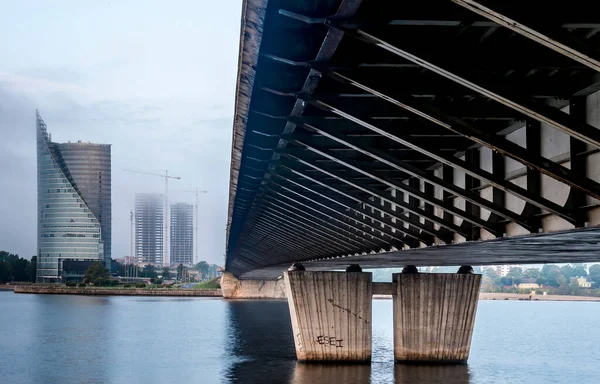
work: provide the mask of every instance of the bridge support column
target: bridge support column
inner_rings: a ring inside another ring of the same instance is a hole
[[[297,357],[299,361],[310,362],[336,361],[351,362],[367,362],[371,361],[372,337],[372,274],[360,272],[308,272],[296,270],[285,273],[286,285]]]
[[[481,280],[481,275],[469,274],[411,274],[402,273],[393,275],[396,291],[393,298],[394,334],[394,358],[397,363],[465,363],[469,355]]]

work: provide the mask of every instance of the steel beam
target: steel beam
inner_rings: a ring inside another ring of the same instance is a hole
[[[333,56],[345,33],[336,28],[329,28],[327,33],[316,56],[315,60],[323,62],[329,61]],[[351,18],[361,5],[361,0],[342,0],[335,15],[336,17],[345,18]],[[303,92],[311,92],[315,90],[318,85],[320,78],[318,72],[314,70],[310,70],[302,88]],[[301,100],[297,100],[290,114],[293,115],[302,115],[305,105]],[[285,124],[284,132],[289,133],[293,132],[295,126],[292,124]],[[287,144],[283,141],[279,141],[278,148],[284,148]],[[278,160],[279,153],[274,153],[271,160]],[[241,232],[244,231],[245,226],[243,223]],[[264,160],[257,159],[259,162]],[[246,159],[250,157],[245,156]],[[236,224],[236,227],[240,225]]]
[[[415,98],[407,95],[392,95],[377,90],[363,83],[336,72],[330,72],[329,75],[335,80],[350,84],[390,103],[413,113],[417,116],[465,137],[517,161],[532,169],[536,170],[542,173],[600,200],[600,184],[588,178],[583,174],[568,169],[522,147],[508,140],[476,127],[457,117],[450,116],[438,109],[421,102]]]
[[[350,253],[356,249],[339,242],[336,238],[322,232],[319,228],[314,228],[289,217],[284,217],[266,206],[263,206],[263,213],[264,217],[270,217],[278,221],[282,221],[292,227],[299,228],[303,231],[308,231],[315,241],[310,241],[314,245],[320,244],[319,247],[330,248],[335,251],[341,253],[345,252]]]
[[[428,228],[426,224],[421,224],[418,220],[415,221],[406,216],[402,215],[403,211],[395,211],[386,207],[384,204],[378,204],[368,199],[358,198],[344,191],[338,186],[334,186],[326,181],[316,179],[292,167],[282,164],[281,168],[288,170],[289,172],[326,188],[359,204],[359,208],[352,208],[360,212],[364,211],[363,205],[372,209],[380,211],[396,220],[403,222],[416,229],[428,234],[439,238],[443,240],[447,240],[441,232],[437,231],[432,228]],[[277,174],[289,180],[290,178],[278,171]],[[419,231],[411,231],[410,237]],[[410,229],[402,228],[403,231],[407,231]],[[294,181],[300,183],[300,180]]]
[[[323,253],[309,247],[312,245],[303,240],[298,238],[300,234],[293,234],[284,232],[280,232],[279,237],[282,241],[278,243],[269,244],[267,248],[262,251],[267,254],[276,247],[281,247],[281,249],[272,252],[271,257],[276,256],[284,255],[291,250],[297,253],[303,252],[313,257],[320,257]],[[260,219],[252,225],[259,229],[263,228],[267,236],[278,236],[272,234],[273,232],[281,229],[281,226],[286,227],[285,223],[277,223],[277,224],[268,222],[262,219]],[[325,247],[323,249],[329,252],[335,252]],[[284,247],[280,245],[284,243]],[[306,233],[302,233],[303,236]],[[298,243],[301,246],[297,246]]]
[[[585,153],[587,149],[585,143],[570,137],[570,168],[576,173],[583,175],[587,175],[587,157]],[[571,188],[567,202],[567,205],[575,212],[577,222],[576,227],[584,227],[587,220],[587,214],[583,208],[587,205],[586,196],[579,190]],[[585,122],[587,117],[586,114],[586,97],[575,97],[570,102],[570,115],[579,120]]]
[[[397,159],[380,150],[363,145],[359,139],[347,137],[335,132],[331,129],[324,131],[315,126],[302,123],[301,119],[295,118],[292,120],[304,126],[337,142],[345,145],[376,160],[393,168],[401,171],[411,176],[419,178],[450,192],[499,215],[505,218],[516,222],[527,227],[527,223],[517,214],[501,206],[496,205],[492,202],[483,198],[477,194],[459,187],[451,183],[446,182],[425,171]],[[496,233],[489,224],[485,228]],[[292,137],[297,138],[297,136]]]
[[[273,190],[273,194],[274,193],[287,199],[299,205],[309,209],[338,223],[349,228],[351,228],[357,232],[355,233],[358,237],[362,237],[365,241],[370,243],[377,247],[385,247],[387,240],[379,238],[378,236],[366,232],[365,229],[358,226],[342,220],[323,212],[322,210],[317,209],[310,205],[301,202],[287,195],[277,191]]]
[[[333,198],[325,193],[316,191],[312,188],[303,183],[298,180],[294,180],[278,173],[277,172],[276,176],[290,183],[298,186],[324,199],[328,200],[345,208],[367,217],[373,221],[379,223],[383,226],[388,226],[392,230],[402,233],[416,240],[427,244],[427,241],[417,232],[412,232],[403,227],[392,225],[385,221],[384,221],[382,217],[378,217],[369,211],[350,205],[338,199]],[[389,235],[395,234],[391,231],[388,232],[383,231]],[[405,238],[402,242],[406,242]]]
[[[265,237],[286,238],[292,237],[294,239],[289,243],[293,245],[299,244],[303,246],[316,246],[317,244],[312,236],[313,235],[313,231],[304,227],[299,226],[292,223],[285,218],[268,215],[263,215],[250,221],[250,223],[258,229],[261,224],[269,226],[269,230],[265,233]],[[352,249],[347,249],[328,242],[321,248],[327,252],[344,253],[351,253]],[[251,246],[256,246],[260,243],[255,243]],[[299,238],[300,234],[307,235]],[[313,249],[314,253],[318,253],[316,249]]]
[[[525,100],[516,101],[516,96],[505,96],[486,87],[477,84],[461,76],[440,67],[420,57],[414,55],[407,51],[393,45],[378,37],[359,29],[354,31],[347,28],[343,22],[332,20],[328,20],[327,25],[332,25],[361,40],[369,42],[398,56],[413,62],[448,79],[472,90],[490,99],[500,103],[521,113],[531,118],[550,125],[567,134],[596,147],[600,149],[600,130],[586,123],[577,122],[568,115],[554,108],[535,104]]]
[[[503,179],[497,179],[494,175],[479,168],[473,167],[453,156],[450,156],[434,149],[427,148],[422,144],[418,145],[399,136],[383,130],[347,112],[318,100],[309,100],[314,105],[350,120],[381,135],[422,153],[438,161],[452,166],[472,176],[477,177],[522,199],[565,219],[570,222],[575,222],[571,211],[565,208],[540,196],[533,195],[529,191]]]
[[[317,215],[301,209],[291,204],[271,196],[265,195],[265,199],[272,205],[279,209],[283,206],[296,210],[301,211],[303,216],[297,213],[296,214],[297,217],[306,217],[311,219],[305,219],[309,222],[317,220],[319,222],[318,226],[336,234],[338,236],[346,239],[354,244],[355,247],[372,249],[381,248],[382,244],[375,241],[372,236],[358,235],[354,228],[349,228],[343,221],[341,225],[338,221],[334,221],[329,215],[321,215],[328,218],[330,220],[325,220]],[[301,205],[304,208],[308,208],[312,210],[311,208]],[[289,212],[289,210],[284,210],[285,212]]]
[[[283,201],[272,198],[265,194],[265,199],[268,203],[280,211],[295,217],[301,218],[310,225],[318,227],[327,232],[338,237],[344,238],[346,242],[352,243],[356,247],[365,247],[364,241],[360,239],[353,233],[337,226],[331,222],[322,219],[308,212],[303,211],[292,205]]]
[[[519,34],[535,42],[545,46],[600,73],[600,61],[593,58],[588,55],[578,51],[559,42],[502,14],[491,9],[473,0],[451,0],[452,2],[461,6],[490,20]]]
[[[385,242],[389,242],[385,236],[386,236],[399,242],[405,243],[406,239],[400,237],[384,227],[376,227],[367,222],[363,219],[354,217],[344,212],[306,196],[301,193],[283,185],[274,183],[280,188],[310,202],[337,214],[338,215],[352,222],[356,222],[356,226],[355,224],[346,223],[350,226],[352,226],[358,230],[362,230],[366,234],[368,234]],[[276,193],[279,193],[275,190],[272,190]]]
[[[414,208],[402,200],[391,195],[387,196],[378,191],[373,188],[358,184],[342,176],[337,172],[320,167],[311,161],[287,154],[287,157],[293,160],[318,170],[323,173],[362,191],[401,207],[407,212],[416,214],[439,225],[462,235],[466,234],[460,227],[446,220],[435,215],[430,215],[423,210]],[[364,174],[391,188],[403,190],[407,189],[412,193],[422,195],[421,191],[415,191],[407,185],[390,180],[384,177],[378,177],[359,167],[338,159],[332,156],[332,157],[340,162],[340,164],[345,165],[356,172]],[[431,204],[452,212],[459,216],[467,216],[463,211],[440,200],[426,196],[427,199]],[[314,152],[325,156],[331,156],[323,151]],[[476,219],[470,218],[464,218],[470,221]],[[479,221],[476,225],[480,225]]]

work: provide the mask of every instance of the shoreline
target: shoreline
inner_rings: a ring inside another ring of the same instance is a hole
[[[493,293],[481,292],[478,300],[509,300],[532,301],[561,301],[594,302],[600,302],[600,297],[584,296],[556,295],[531,295],[531,300],[529,294],[500,293]]]
[[[218,297],[222,298],[222,293],[221,289],[189,289],[157,288],[95,288],[91,287],[81,288],[76,287],[19,285],[13,286],[0,286],[0,291],[12,291],[17,294],[47,294],[70,295],[107,296],[138,296],[171,297]],[[501,293],[495,293],[481,292],[479,296],[479,301],[560,301],[583,302],[600,302],[600,297],[559,295],[533,295],[530,299],[530,294]],[[392,299],[392,295],[373,295],[373,300],[387,300]]]
[[[72,287],[34,286],[22,286],[18,285],[14,287],[13,292],[17,294],[48,294],[71,295],[113,296],[151,296],[190,297],[222,297],[221,289],[184,289],[162,288],[154,288],[150,289],[144,288],[92,288],[88,287],[84,288]]]
[[[479,301],[553,301],[587,302],[600,302],[600,297],[584,296],[554,295],[532,295],[530,300],[530,294],[497,293],[480,292],[479,297]],[[392,295],[373,295],[373,300],[379,300],[392,299]]]

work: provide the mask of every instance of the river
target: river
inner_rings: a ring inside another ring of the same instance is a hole
[[[220,299],[204,298],[97,297],[89,296],[19,295],[0,290],[0,329],[1,383],[319,383],[573,383],[600,383],[600,303],[570,302],[480,301],[478,309],[469,364],[461,366],[406,366],[393,363],[392,317],[392,300],[374,300],[373,305],[373,360],[371,365],[325,365],[296,363],[287,302],[225,301]]]

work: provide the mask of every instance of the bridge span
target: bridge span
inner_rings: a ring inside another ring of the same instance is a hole
[[[399,3],[370,0],[245,0],[243,4],[231,168],[225,281],[224,293],[247,289],[259,297],[266,291],[289,297],[298,357],[302,360],[368,360],[371,280],[362,268],[406,266],[406,274],[397,274],[388,291],[394,294],[397,360],[466,361],[475,312],[480,276],[464,273],[444,277],[410,273],[416,265],[469,265],[599,261],[600,218],[600,26],[590,1],[574,0],[567,5],[537,0],[427,0]],[[356,344],[350,349],[336,346],[338,338],[316,329],[326,323]],[[302,263],[281,281],[277,280],[292,263]],[[339,310],[351,315],[341,324]],[[324,272],[350,267],[349,272]],[[442,330],[451,332],[452,338],[444,338]],[[423,337],[415,342],[412,331]],[[326,351],[334,344],[335,354]]]

